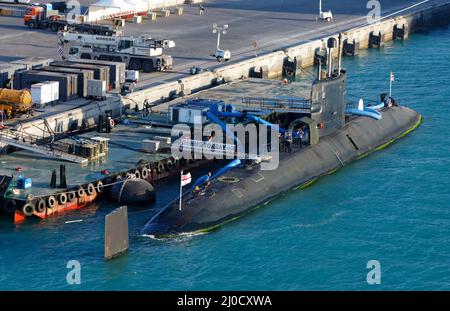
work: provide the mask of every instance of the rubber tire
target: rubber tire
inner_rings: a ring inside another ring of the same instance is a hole
[[[97,181],[96,185],[96,189],[97,193],[102,193],[103,189],[104,186],[102,181],[100,180],[98,181]]]
[[[224,62],[224,58],[220,56],[219,56],[215,59],[217,59],[217,61],[221,63]]]
[[[76,191],[78,192],[76,193],[78,198],[81,198],[85,195],[85,191],[83,187],[78,187],[80,188]]]
[[[58,25],[54,23],[50,25],[50,30],[54,32],[57,32],[58,30]]]
[[[165,171],[165,167],[163,162],[161,161],[160,160],[157,164],[156,169],[158,174],[160,174],[164,172]]]
[[[59,204],[61,205],[65,205],[67,203],[68,199],[68,197],[66,193],[61,193],[60,195],[59,193],[58,200]]]
[[[142,67],[143,71],[146,73],[150,73],[154,71],[153,65],[153,61],[151,60],[147,60],[143,62]]]
[[[69,202],[74,202],[76,198],[76,193],[72,191],[73,192],[69,192],[67,193],[68,201]]]
[[[139,170],[135,170],[134,174],[137,179],[141,179],[142,177],[141,172]]]
[[[46,209],[46,201],[43,199],[41,199],[36,203],[35,210],[36,208],[36,212],[40,213],[44,213]]]
[[[172,161],[169,159],[168,158],[165,162],[164,166],[166,171],[170,171],[174,166]]]
[[[27,203],[22,207],[22,211],[25,216],[28,217],[33,215],[35,211],[35,208],[31,203]]]
[[[28,24],[28,28],[31,29],[35,29],[36,27],[36,22],[34,21],[30,21]]]
[[[47,199],[47,203],[49,208],[52,208],[56,206],[57,205],[57,201],[55,197],[53,196],[49,196]]]
[[[95,194],[96,193],[95,186],[91,183],[90,182],[87,186],[86,191],[89,196],[90,194],[90,196]]]
[[[145,180],[148,178],[149,174],[149,170],[145,167],[143,167],[141,171],[141,178]]]
[[[131,70],[140,71],[142,69],[141,62],[138,60],[134,59],[130,61],[129,65],[129,69]]]

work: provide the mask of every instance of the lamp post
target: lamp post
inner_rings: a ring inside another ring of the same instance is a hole
[[[221,34],[226,34],[228,27],[229,27],[228,24],[221,26],[217,24],[213,24],[213,33],[217,33],[217,50],[219,50]]]
[[[225,24],[221,26],[217,24],[213,24],[213,33],[217,33],[217,45],[215,54],[211,56],[216,57],[217,61],[222,62],[230,60],[231,54],[229,50],[224,50],[220,49],[220,42],[221,34],[226,34],[227,32],[228,26],[229,28],[228,24]]]

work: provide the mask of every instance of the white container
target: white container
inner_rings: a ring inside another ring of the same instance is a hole
[[[161,136],[154,136],[153,139],[154,140],[161,142],[161,144],[168,145],[172,144],[171,143],[171,137]]]
[[[142,23],[142,16],[136,15],[138,16],[134,16],[133,19],[133,23]]]
[[[47,84],[51,86],[51,102],[53,102],[54,103],[59,101],[59,82],[57,81],[48,81],[42,83]]]
[[[102,98],[106,97],[106,81],[102,80],[88,80],[88,86],[87,93],[88,97],[91,97]]]
[[[142,143],[142,151],[147,152],[156,152],[158,151],[160,146],[160,142],[159,141],[151,140],[143,140]]]
[[[31,92],[32,102],[36,104],[44,104],[51,103],[52,101],[52,86],[48,84],[44,83],[39,83],[31,85]]]
[[[126,70],[125,73],[125,80],[128,82],[133,82],[137,83],[139,79],[139,71],[131,70]]]

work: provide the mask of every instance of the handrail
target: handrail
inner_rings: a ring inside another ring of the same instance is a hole
[[[273,98],[251,97],[242,98],[242,103],[248,107],[256,105],[262,108],[271,108],[292,109],[311,109],[311,102],[309,99],[297,98]]]

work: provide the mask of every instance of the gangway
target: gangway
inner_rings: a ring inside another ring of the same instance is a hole
[[[200,156],[211,157],[218,156],[223,159],[232,159],[236,157],[241,158],[256,160],[257,159],[268,162],[271,158],[271,156],[252,153],[245,152],[240,154],[237,149],[235,144],[226,144],[218,142],[186,139],[180,139],[180,149],[186,152],[187,151],[192,154]]]
[[[88,159],[62,151],[63,147],[56,143],[55,143],[50,146],[44,145],[37,145],[35,141],[31,140],[29,134],[19,131],[13,131],[9,129],[5,128],[0,130],[0,142],[22,149],[26,150],[47,156],[53,158],[70,162],[82,164],[88,162]]]

